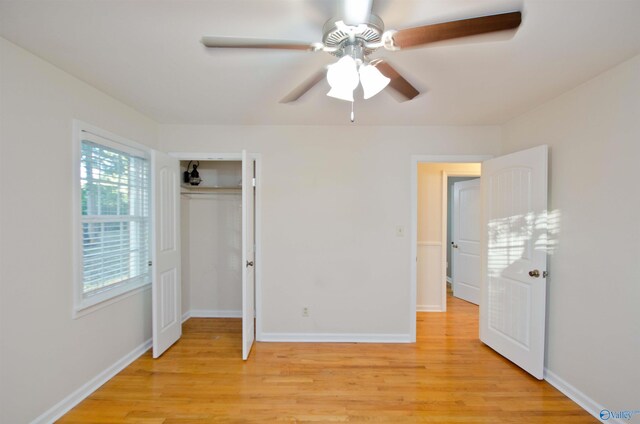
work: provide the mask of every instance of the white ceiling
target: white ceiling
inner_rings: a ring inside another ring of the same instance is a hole
[[[284,95],[324,65],[336,60],[326,53],[252,50],[206,50],[199,42],[202,35],[230,35],[320,42],[322,24],[334,14],[337,0],[233,0],[202,1],[180,0],[70,1],[44,0],[0,0],[0,35],[21,46],[158,121],[169,124],[259,124],[282,125],[309,124],[347,124],[350,104],[324,96],[329,87],[323,80],[295,104],[285,105],[277,103]],[[414,1],[404,0],[374,0],[374,12],[383,18],[387,29],[399,29],[422,24],[522,8],[524,22],[513,38],[485,36],[399,52],[375,52],[385,57],[423,93],[412,101],[401,103],[385,92],[369,100],[356,100],[356,123],[368,125],[470,125],[503,123],[640,52],[640,0],[480,0]]]

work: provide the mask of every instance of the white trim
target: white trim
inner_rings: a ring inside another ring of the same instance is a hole
[[[242,156],[241,152],[229,153],[200,153],[178,152],[170,152],[167,154],[180,160],[215,160],[222,161],[226,160],[233,161],[242,161]]]
[[[256,322],[255,335],[256,341],[261,341],[263,328],[262,325],[262,314],[263,310],[262,305],[262,242],[261,234],[262,212],[262,157],[260,153],[253,153],[252,155],[255,161],[255,202],[254,221],[255,243],[255,312]]]
[[[74,134],[77,138],[79,131],[84,131],[89,133],[122,145],[125,147],[129,146],[138,150],[147,155],[147,159],[150,155],[152,148],[146,145],[115,134],[111,132],[87,123],[77,119],[73,119]],[[78,137],[78,142],[82,141]]]
[[[242,310],[190,310],[188,313],[190,318],[242,318]]]
[[[126,141],[124,139],[121,141],[115,141],[112,139],[100,134],[81,129],[81,141],[88,141],[90,142],[131,156],[149,159],[149,153],[147,148],[143,150],[133,146],[138,143]]]
[[[341,333],[262,333],[262,342],[288,342],[333,343],[412,343],[410,334],[395,334]]]
[[[72,308],[71,313],[72,319],[76,319],[98,310],[150,288],[150,282],[142,285],[126,286],[106,290],[102,296],[91,299],[84,299],[83,292],[82,257],[83,253],[81,201],[80,178],[80,172],[82,132],[86,132],[102,138],[113,148],[112,142],[122,146],[121,150],[127,146],[143,153],[149,161],[152,149],[148,146],[115,134],[77,119],[72,119],[72,177],[71,181],[72,187],[72,212],[71,216],[72,240],[72,267]],[[150,212],[152,213],[153,207],[150,203]],[[149,247],[153,249],[153,239]]]
[[[251,157],[255,160],[256,165],[255,172],[255,211],[254,215],[255,223],[254,229],[255,233],[255,305],[256,327],[256,341],[261,341],[262,331],[262,241],[261,233],[262,212],[262,157],[260,153],[251,153]],[[227,153],[180,152],[168,152],[169,155],[180,160],[219,160],[242,161],[242,152]],[[192,317],[194,311],[188,311],[189,317]]]
[[[99,300],[98,302],[87,304],[79,309],[74,309],[72,318],[76,319],[101,309],[105,307],[123,300],[142,292],[151,290],[152,286],[151,281],[143,284],[145,285],[130,288],[122,293],[113,295],[113,296],[105,300]]]
[[[90,395],[96,390],[141,356],[151,348],[152,342],[150,338],[130,352],[76,390],[45,412],[31,422],[33,424],[42,424],[54,422]]]
[[[447,232],[448,210],[448,173],[443,169],[441,178],[442,187],[441,191],[442,195],[441,202],[441,272],[440,281],[442,281],[441,292],[441,310],[446,313],[447,305],[447,298],[446,300],[447,293],[446,280],[448,256],[447,253],[448,246],[447,245]]]
[[[191,311],[186,311],[188,312],[184,312],[182,316],[182,320],[181,323],[184,324],[190,317],[191,319]]]
[[[447,276],[446,278],[446,282],[450,284],[452,284],[452,278]]]
[[[592,399],[556,374],[545,367],[544,372],[544,379],[550,384],[593,416],[599,420],[600,420],[600,411],[606,408]],[[611,418],[606,421],[606,423],[612,423],[621,424],[629,421],[624,421],[621,419]]]
[[[417,262],[418,258],[417,233],[417,224],[418,220],[417,216],[418,200],[418,156],[412,155],[410,162],[410,202],[411,206],[410,237],[409,237],[411,245],[410,266],[409,317],[410,321],[409,326],[410,339],[414,344],[416,341],[417,307]]]
[[[446,309],[444,309],[439,305],[417,305],[417,312],[446,312]]]
[[[71,181],[72,189],[72,212],[71,217],[72,221],[71,225],[72,231],[72,284],[71,315],[73,320],[80,316],[76,308],[82,299],[82,293],[83,279],[82,274],[83,258],[83,243],[81,227],[81,189],[80,185],[81,175],[81,139],[80,135],[82,130],[86,124],[78,120],[72,120],[72,177]],[[91,308],[90,311],[97,310],[97,308]]]
[[[443,156],[435,155],[411,155],[410,162],[410,196],[411,212],[410,235],[411,250],[410,259],[410,275],[409,318],[410,338],[412,342],[416,342],[417,296],[417,220],[418,190],[418,163],[428,162],[435,163],[473,163],[482,162],[493,157],[489,155],[449,155]],[[445,287],[445,297],[446,295],[446,285]],[[446,251],[445,253],[445,262],[446,260]]]
[[[493,158],[493,155],[412,155],[412,160],[415,160],[415,163],[476,163],[485,161]]]

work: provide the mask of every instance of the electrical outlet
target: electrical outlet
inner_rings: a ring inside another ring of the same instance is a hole
[[[309,317],[309,308],[307,307],[303,307],[302,312],[302,317]]]

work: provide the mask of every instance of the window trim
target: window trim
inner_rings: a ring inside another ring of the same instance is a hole
[[[72,123],[73,130],[72,140],[73,144],[72,149],[73,172],[72,177],[72,205],[73,211],[72,228],[73,246],[72,250],[73,258],[72,318],[75,319],[127,298],[136,294],[150,289],[153,272],[151,267],[151,277],[146,281],[134,281],[124,284],[115,286],[87,298],[83,297],[83,276],[82,271],[83,261],[82,218],[80,181],[81,145],[83,138],[127,153],[138,154],[142,153],[149,162],[150,168],[150,179],[153,174],[151,167],[151,148],[76,119]],[[150,206],[149,214],[150,224],[150,253],[153,254],[153,244],[154,237],[152,191],[149,195]],[[153,181],[150,181],[150,192],[153,188]]]

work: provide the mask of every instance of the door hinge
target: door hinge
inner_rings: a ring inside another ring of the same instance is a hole
[[[151,260],[149,262],[148,260],[148,265],[150,268],[153,264]]]

